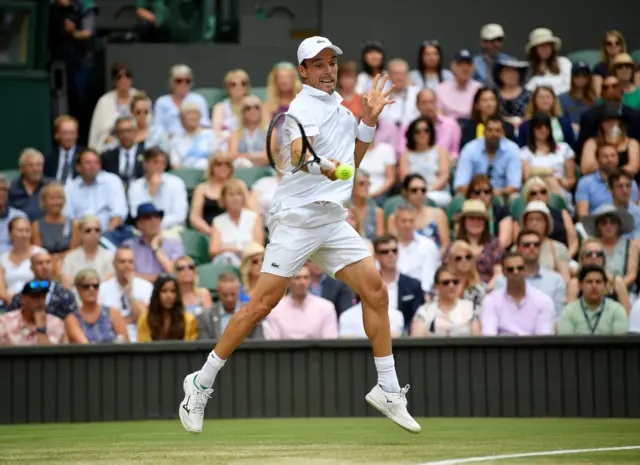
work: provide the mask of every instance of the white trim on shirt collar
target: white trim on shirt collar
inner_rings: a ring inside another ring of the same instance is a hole
[[[328,99],[335,100],[339,105],[343,101],[343,97],[335,91],[331,95],[323,91],[310,86],[304,83],[302,90],[299,94],[304,94],[318,98],[322,100],[330,100]]]

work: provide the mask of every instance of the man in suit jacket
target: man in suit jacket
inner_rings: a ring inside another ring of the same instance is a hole
[[[102,168],[106,171],[118,175],[122,180],[126,187],[134,180],[140,178],[144,175],[143,162],[143,151],[142,144],[135,144],[136,122],[134,117],[121,117],[116,120],[115,127],[120,146],[105,152],[101,155]]]
[[[231,272],[224,272],[218,277],[217,288],[219,300],[212,309],[205,309],[201,314],[197,315],[198,331],[198,337],[202,340],[218,340],[232,316],[239,310],[242,305],[239,299],[240,284],[239,280],[235,274]],[[262,324],[258,324],[247,338],[252,339],[264,339],[263,335]]]
[[[77,155],[83,151],[83,147],[77,145],[78,135],[78,123],[76,119],[68,115],[60,115],[54,122],[54,132],[57,145],[45,158],[44,167],[44,173],[45,177],[55,180],[64,185],[69,180],[77,175],[76,166],[75,162]]]
[[[397,309],[401,311],[404,317],[405,325],[405,331],[409,332],[413,317],[419,307],[425,302],[425,298],[420,281],[416,279],[403,274],[399,273],[397,269],[398,253],[398,245],[397,240],[393,235],[378,236],[373,242],[375,255],[379,264],[381,276],[388,286],[389,292],[389,299],[390,305],[397,304]]]
[[[606,103],[618,105],[621,118],[625,122],[627,135],[632,138],[640,140],[640,112],[628,106],[621,103],[623,92],[617,77],[609,76],[603,79],[601,98],[602,103],[587,110],[582,114],[580,121],[580,131],[575,150],[576,156],[576,163],[579,164],[583,147],[587,140],[598,135],[598,130],[601,120],[601,114]]]
[[[318,297],[321,297],[332,302],[336,310],[338,316],[343,312],[353,306],[355,302],[355,293],[343,282],[330,277],[323,273],[322,269],[308,260],[306,265],[309,270],[311,278],[309,293]]]

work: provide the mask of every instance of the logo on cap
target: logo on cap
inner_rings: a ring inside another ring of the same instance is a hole
[[[323,40],[318,40],[317,43],[324,43],[327,41]]]

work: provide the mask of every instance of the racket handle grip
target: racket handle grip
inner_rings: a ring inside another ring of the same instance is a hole
[[[321,168],[327,170],[332,170],[336,167],[334,163],[329,160],[325,159],[326,158],[319,157],[319,163]]]

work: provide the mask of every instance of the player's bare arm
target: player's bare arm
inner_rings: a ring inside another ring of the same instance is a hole
[[[306,161],[312,158],[310,153],[303,154],[303,142],[302,138],[298,138],[292,142],[291,147],[291,160],[292,166],[298,166],[301,157],[304,156]],[[335,165],[334,169],[330,170],[321,169],[322,174],[331,180],[336,182],[337,178],[335,169],[336,168],[340,165],[340,161],[333,159],[328,159]],[[308,173],[308,166],[303,166],[301,170]],[[308,137],[309,144],[313,144],[313,137]]]
[[[386,106],[395,103],[395,100],[388,99],[393,89],[393,84],[388,90],[383,92],[385,86],[388,78],[385,76],[376,75],[373,81],[371,89],[366,92],[362,95],[362,102],[363,114],[361,124],[365,125],[364,130],[368,132],[367,128],[373,128],[374,131],[379,116]],[[360,137],[356,137],[354,154],[356,168],[358,168],[368,149],[370,141],[362,140]],[[363,128],[359,126],[359,136],[361,132]],[[366,135],[362,138],[368,139]]]

